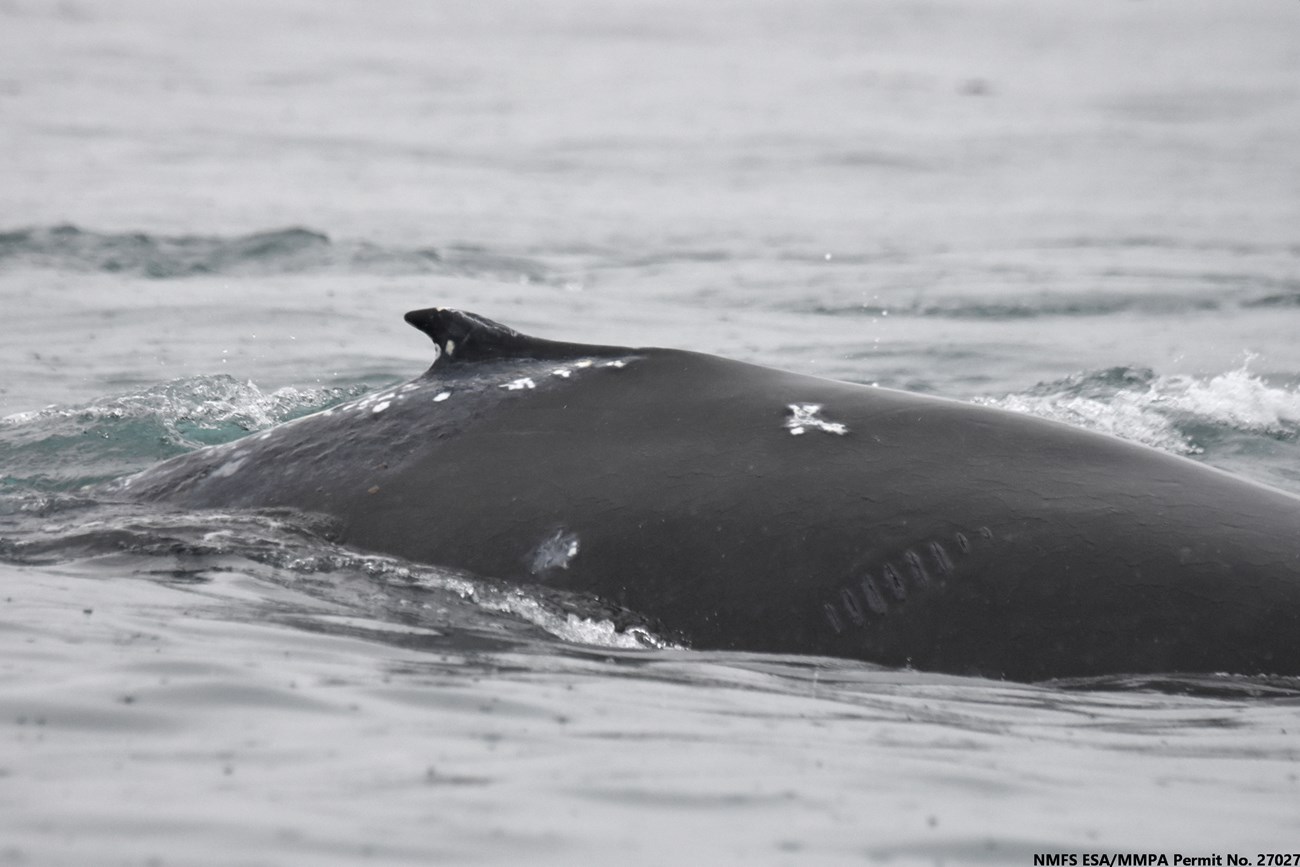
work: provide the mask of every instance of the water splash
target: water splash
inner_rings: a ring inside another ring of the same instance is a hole
[[[1056,382],[1042,384],[1025,393],[975,399],[975,403],[1035,415],[1118,436],[1178,454],[1198,454],[1215,435],[1235,432],[1288,440],[1300,437],[1300,388],[1273,385],[1249,371],[1250,356],[1240,367],[1216,376],[1158,375],[1151,370],[1122,367],[1076,375]]]
[[[1176,413],[1240,430],[1289,439],[1300,433],[1300,389],[1275,387],[1249,372],[1250,357],[1240,368],[1206,379],[1185,376],[1167,377],[1152,397],[1152,404]]]
[[[64,490],[132,472],[157,461],[203,446],[227,442],[343,401],[368,390],[363,386],[316,388],[285,387],[267,393],[254,384],[221,374],[180,379],[129,394],[100,399],[85,405],[69,407],[53,406],[0,418],[0,484],[7,488],[33,488],[39,490]]]

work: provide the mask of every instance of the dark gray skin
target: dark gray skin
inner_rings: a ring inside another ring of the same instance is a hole
[[[1149,448],[1045,420],[958,402],[804,376],[688,351],[589,346],[532,339],[470,314],[433,308],[406,315],[440,350],[433,367],[407,385],[239,441],[176,458],[117,485],[126,496],[191,508],[289,508],[332,516],[342,542],[358,548],[495,577],[587,592],[654,618],[696,647],[821,654],[927,670],[1028,680],[1128,673],[1300,674],[1300,498]],[[822,405],[798,435],[794,405]]]

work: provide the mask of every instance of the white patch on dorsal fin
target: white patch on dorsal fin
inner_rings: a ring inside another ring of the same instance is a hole
[[[440,308],[409,311],[405,316],[406,321],[429,336],[439,349],[444,363],[452,361],[461,364],[507,359],[566,360],[591,356],[622,358],[632,353],[623,347],[597,346],[566,343],[527,336],[501,324],[469,312]]]

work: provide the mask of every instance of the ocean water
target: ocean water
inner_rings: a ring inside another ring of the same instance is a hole
[[[166,513],[105,507],[84,488],[205,444],[224,442],[420,373],[433,359],[428,340],[402,323],[403,311],[437,305],[469,309],[539,336],[587,342],[691,348],[808,373],[1002,406],[1111,432],[1300,494],[1300,7],[1293,3],[758,0],[495,3],[0,0],[0,730],[0,864],[966,864],[1027,864],[1046,853],[1261,854],[1295,852],[1300,836],[1300,688],[1293,682],[1219,678],[1020,684],[884,669],[842,660],[693,651],[559,607],[522,589],[332,546],[288,516]]]

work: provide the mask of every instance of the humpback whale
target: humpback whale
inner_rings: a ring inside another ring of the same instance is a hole
[[[344,545],[487,576],[586,593],[647,616],[694,647],[827,655],[915,669],[1030,681],[1117,674],[1214,673],[1300,675],[1300,499],[1178,456],[1044,419],[956,401],[811,377],[685,350],[586,345],[533,338],[472,313],[435,308],[408,312],[405,320],[433,339],[435,360],[424,374],[408,382],[223,445],[184,454],[115,484],[119,496],[188,508],[284,508],[328,515]]]

